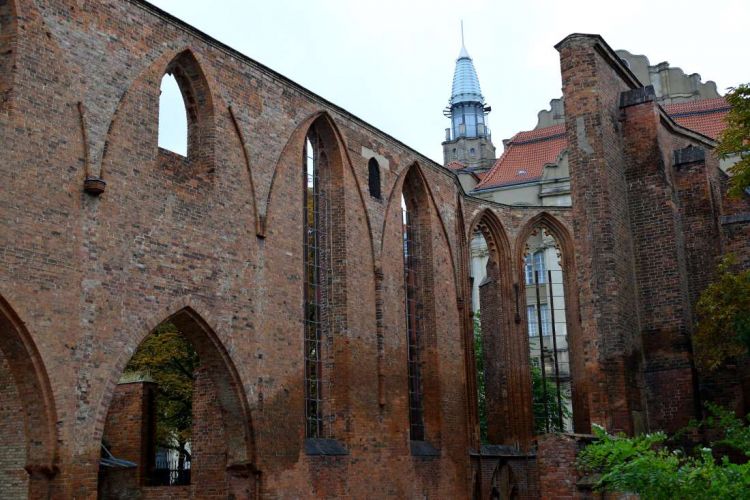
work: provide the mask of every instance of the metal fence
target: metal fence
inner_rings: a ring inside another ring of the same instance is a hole
[[[533,399],[536,432],[572,431],[572,423],[571,384],[565,307],[563,270],[535,271],[526,281],[527,297],[527,320],[529,331],[529,343],[532,368]]]
[[[176,453],[158,453],[155,462],[155,466],[152,472],[149,483],[153,486],[170,486],[189,485],[191,478],[191,464],[190,457],[184,455],[182,461]]]

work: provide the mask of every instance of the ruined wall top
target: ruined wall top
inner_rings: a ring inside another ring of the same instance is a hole
[[[721,97],[714,81],[703,82],[700,73],[686,74],[680,67],[671,67],[667,61],[652,65],[646,55],[633,54],[625,50],[616,50],[617,54],[643,85],[653,85],[656,95],[656,101],[662,105]],[[565,119],[564,103],[562,98],[551,99],[549,109],[539,111],[536,129],[543,128],[564,123]]]

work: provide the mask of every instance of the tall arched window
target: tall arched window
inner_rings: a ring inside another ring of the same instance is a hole
[[[425,437],[422,373],[420,362],[422,335],[422,319],[420,315],[422,308],[420,288],[420,255],[416,208],[413,204],[407,201],[406,196],[402,195],[401,199],[402,217],[402,232],[404,271],[405,305],[407,334],[407,349],[410,437],[411,441],[423,441]]]
[[[481,321],[481,310],[480,287],[485,284],[488,275],[487,270],[489,255],[487,242],[481,230],[477,228],[472,236],[470,247],[470,271],[472,290],[471,296],[473,319],[473,345],[474,349],[477,395],[477,415],[480,427],[480,439],[483,444],[489,442],[488,431],[488,416],[486,384],[485,359],[487,348]],[[496,312],[493,310],[488,310],[488,316]]]
[[[160,88],[159,111],[159,120],[158,143],[159,147],[184,156],[188,156],[188,126],[186,109],[179,84],[172,74],[165,74],[162,79]]]
[[[524,259],[524,271],[527,329],[529,341],[534,422],[535,433],[556,432],[568,432],[573,430],[573,403],[571,367],[566,315],[565,278],[558,242],[546,228],[540,227],[535,230],[528,239]]]
[[[339,246],[345,239],[343,227],[343,207],[340,181],[332,173],[333,168],[338,166],[338,160],[331,161],[331,154],[335,154],[328,145],[333,144],[332,131],[322,122],[317,122],[308,131],[304,149],[304,337],[306,438],[333,438],[336,414],[332,402],[335,398],[334,391],[334,345],[337,333],[346,327],[341,311],[346,304],[345,287],[339,283],[345,279],[344,257],[345,253]]]
[[[312,128],[306,139],[304,151],[304,211],[305,215],[304,254],[305,346],[306,437],[314,438],[322,437],[324,433],[323,414],[322,348],[324,301],[323,279],[326,271],[321,250],[321,194],[320,163],[325,157],[318,136]]]
[[[371,158],[368,163],[368,178],[369,190],[370,196],[376,199],[381,200],[381,191],[380,168],[378,163],[375,158]]]
[[[301,177],[303,193],[303,254],[304,351],[305,451],[308,455],[334,455],[347,453],[343,445],[334,439],[344,431],[350,410],[348,403],[348,385],[336,383],[336,353],[344,353],[348,346],[347,333],[346,224],[343,161],[332,122],[324,115],[317,119],[308,130],[303,147]]]

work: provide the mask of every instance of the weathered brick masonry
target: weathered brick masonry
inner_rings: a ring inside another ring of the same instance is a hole
[[[576,432],[587,433],[593,421],[613,430],[674,429],[696,413],[698,395],[690,351],[692,303],[709,278],[714,257],[731,248],[747,263],[748,204],[724,202],[724,183],[708,139],[671,122],[599,36],[570,36],[560,44],[574,209],[502,206],[465,195],[454,174],[338,107],[140,0],[0,0],[0,381],[6,382],[0,392],[0,477],[4,491],[31,498],[95,498],[98,491],[100,444],[106,432],[116,442],[118,408],[137,408],[140,395],[126,402],[119,378],[137,346],[156,326],[169,318],[192,343],[201,359],[194,411],[195,461],[191,486],[167,491],[134,482],[144,498],[273,498],[338,497],[452,498],[485,497],[504,485],[527,499],[556,490],[538,482],[560,474],[560,460],[536,454],[523,297],[523,258],[527,237],[541,226],[557,238],[566,275],[565,285]],[[324,366],[333,388],[326,410],[340,456],[320,455],[331,443],[305,440],[303,326],[303,144],[311,126],[326,144],[335,201],[332,309],[336,324]],[[410,443],[401,194],[404,189],[419,209],[424,342],[425,443]],[[481,292],[496,307],[485,313],[489,330],[486,363],[492,376],[491,447],[479,446],[469,297],[467,240],[478,226],[491,246],[491,281]],[[165,71],[173,72],[185,97],[189,120],[187,158],[157,148],[159,84]],[[368,161],[380,157],[381,199],[368,193]],[[86,178],[90,187],[107,183],[100,196],[83,190]],[[689,146],[705,154],[679,156]],[[734,403],[744,406],[740,381]]]

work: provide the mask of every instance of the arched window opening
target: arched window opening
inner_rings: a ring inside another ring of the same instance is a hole
[[[200,361],[194,348],[173,323],[168,321],[163,323],[147,336],[130,359],[116,388],[108,415],[102,440],[101,489],[106,498],[110,488],[118,488],[121,481],[116,470],[122,468],[132,472],[125,481],[133,489],[142,486],[181,486],[190,484],[193,465],[194,439],[194,398],[201,397],[196,390]]]
[[[112,394],[102,434],[99,476],[99,497],[104,498],[131,498],[151,497],[146,491],[149,487],[175,488],[168,496],[183,497],[187,489],[176,489],[188,485],[191,495],[201,499],[207,496],[229,497],[252,486],[253,476],[237,477],[232,471],[236,464],[252,465],[254,458],[251,423],[237,373],[218,338],[192,308],[184,308],[164,321],[146,336],[127,363]]]
[[[304,149],[304,289],[305,315],[305,390],[306,438],[332,438],[332,416],[325,413],[331,409],[329,402],[332,396],[332,381],[330,376],[333,363],[332,352],[333,337],[332,333],[331,296],[330,282],[332,275],[332,238],[330,232],[332,225],[332,216],[328,193],[329,179],[328,157],[321,139],[314,126],[308,133]]]
[[[524,272],[527,327],[531,373],[534,428],[536,434],[554,432],[571,432],[573,428],[572,384],[566,314],[565,279],[558,242],[546,228],[536,228],[527,241],[524,259]]]
[[[407,335],[407,352],[408,374],[409,408],[410,439],[414,441],[423,441],[425,437],[422,374],[420,359],[421,355],[422,329],[420,313],[423,307],[420,295],[420,254],[416,207],[407,201],[406,196],[402,194],[401,200],[402,216],[402,233],[404,270],[405,303]]]
[[[162,148],[186,157],[188,153],[188,124],[186,107],[180,87],[174,75],[168,72],[163,76],[160,87],[159,114],[158,147]]]
[[[381,191],[380,168],[378,163],[375,158],[371,158],[368,163],[368,180],[369,190],[370,196],[376,199],[381,200]]]
[[[487,268],[489,257],[487,242],[481,230],[477,229],[473,235],[470,247],[470,264],[472,295],[473,329],[473,340],[477,394],[477,408],[480,431],[480,439],[483,444],[489,443],[488,411],[487,390],[485,366],[486,346],[481,321],[481,310],[480,287],[485,281],[487,277]]]

